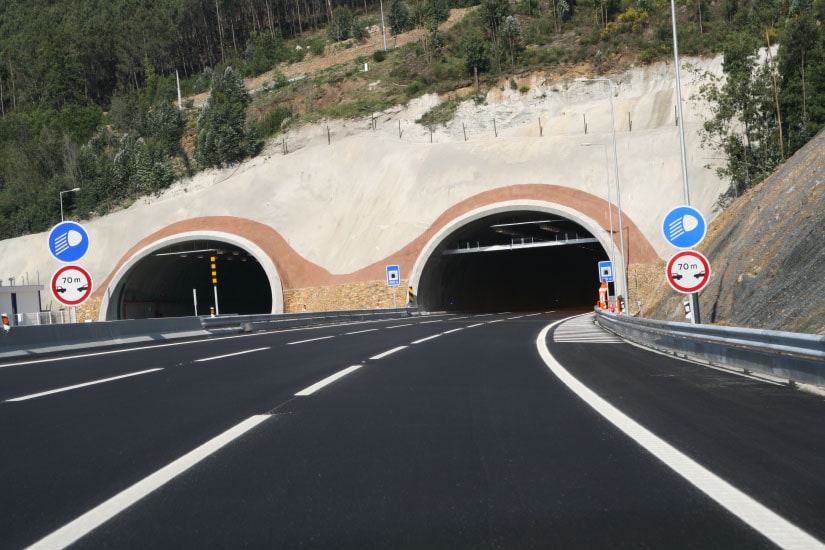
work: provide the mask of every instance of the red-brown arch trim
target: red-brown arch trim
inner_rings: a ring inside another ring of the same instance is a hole
[[[121,266],[142,249],[162,239],[183,233],[203,231],[217,231],[236,235],[255,243],[267,254],[277,269],[284,290],[335,285],[358,281],[379,280],[383,278],[385,265],[389,263],[398,264],[404,274],[409,274],[422,250],[432,237],[454,219],[476,209],[508,201],[535,200],[558,204],[577,211],[599,223],[605,230],[609,229],[607,202],[599,197],[579,190],[555,185],[537,184],[520,184],[483,192],[463,200],[444,211],[427,230],[400,250],[384,259],[349,274],[334,274],[300,256],[277,231],[266,225],[247,219],[229,216],[201,217],[176,222],[142,239],[125,254],[94,294],[101,296]],[[659,260],[657,253],[644,235],[627,215],[623,213],[625,246],[628,251],[627,263],[652,263]],[[613,217],[617,220],[617,211],[613,205]]]

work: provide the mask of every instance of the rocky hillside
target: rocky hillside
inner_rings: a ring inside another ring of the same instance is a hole
[[[709,285],[700,295],[702,322],[756,328],[820,334],[825,334],[825,132],[821,132],[778,169],[774,174],[736,201],[714,220],[703,243],[697,248],[710,259],[712,274]],[[682,302],[684,296],[671,291],[658,297],[650,316],[661,319],[684,321]]]

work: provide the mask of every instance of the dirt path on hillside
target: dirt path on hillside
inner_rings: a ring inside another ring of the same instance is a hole
[[[244,80],[246,90],[255,90],[273,81],[277,71],[283,74],[288,78],[294,78],[310,74],[340,64],[352,61],[360,56],[370,56],[373,52],[383,49],[384,41],[381,31],[380,24],[367,29],[369,34],[366,40],[362,42],[347,41],[327,45],[323,56],[318,56],[308,53],[303,61],[290,64],[282,63],[273,70]],[[392,37],[388,26],[386,30],[387,49],[405,45],[419,40],[427,34],[427,30],[418,28]],[[462,19],[467,13],[476,7],[471,7],[451,10],[448,20],[439,25],[439,30],[443,31],[450,28]],[[210,92],[206,92],[189,97],[195,106],[205,104],[208,100]],[[346,47],[350,43],[354,45]]]

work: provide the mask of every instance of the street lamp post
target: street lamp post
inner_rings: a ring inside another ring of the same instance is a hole
[[[607,82],[609,86],[611,122],[612,142],[615,177],[614,177],[617,190],[617,203],[620,243],[621,261],[622,281],[625,301],[627,302],[628,298],[628,282],[625,257],[621,200],[621,193],[618,164],[617,155],[617,147],[613,98],[614,94],[614,84],[612,80],[608,78],[581,78],[575,80],[579,82]],[[626,303],[625,308],[625,315],[629,314],[629,309]]]
[[[610,178],[607,151],[607,145],[602,143],[584,143],[580,145],[587,147],[596,146],[603,147],[604,154],[606,178],[607,196],[609,220],[610,232],[610,243],[611,245],[610,260],[615,263],[615,244],[613,236],[614,234],[614,229],[612,213],[612,206]]]
[[[675,8],[674,0],[671,0],[672,29],[673,39],[674,61],[675,80],[677,112],[680,142],[681,168],[684,201],[687,206],[690,206],[690,197],[687,172],[686,156],[685,135],[683,119],[680,76],[677,32]],[[701,318],[699,308],[699,304],[698,293],[694,292],[690,294],[691,306],[691,314],[690,319],[692,324],[701,324]]]
[[[64,216],[63,205],[62,198],[63,200],[63,195],[67,193],[76,192],[80,191],[80,190],[79,186],[70,190],[60,191],[59,195],[60,199],[61,221],[62,223],[64,220]]]

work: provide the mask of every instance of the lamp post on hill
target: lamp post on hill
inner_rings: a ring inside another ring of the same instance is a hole
[[[620,242],[621,264],[622,281],[624,297],[626,304],[624,310],[625,314],[629,315],[629,307],[627,307],[628,280],[627,276],[623,230],[621,199],[621,193],[617,154],[617,147],[613,98],[614,94],[614,84],[612,80],[608,78],[577,78],[576,82],[607,82],[609,86],[609,93],[611,121],[612,143],[614,167],[614,177],[617,190],[617,199],[618,218]]]
[[[681,170],[683,188],[684,204],[690,207],[690,197],[687,172],[686,157],[685,135],[683,119],[679,63],[676,19],[675,6],[674,0],[671,0],[672,29],[673,39],[675,82],[677,112],[680,142]],[[698,293],[694,292],[690,294],[691,304],[691,312],[690,319],[692,324],[701,324],[701,319],[699,305]]]
[[[79,186],[70,190],[60,191],[59,196],[60,200],[61,220],[62,223],[64,220],[63,201],[62,203],[63,196],[64,194],[69,193],[81,191],[80,190]]]
[[[611,187],[609,170],[608,153],[607,155],[608,145],[603,143],[582,143],[581,146],[586,147],[603,147],[604,155],[606,178],[607,196],[609,220],[610,232],[610,245],[611,243],[610,260],[615,263],[615,251],[614,230],[612,211]]]

